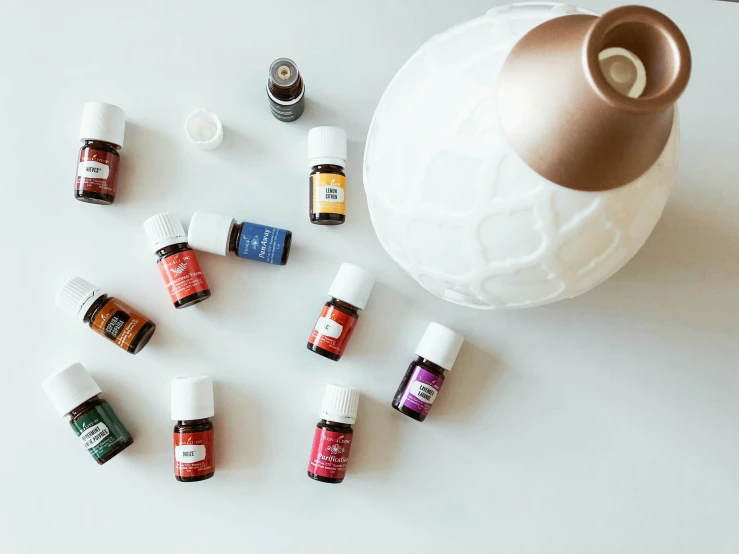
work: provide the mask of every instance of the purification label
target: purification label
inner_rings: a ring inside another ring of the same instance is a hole
[[[309,462],[308,471],[313,474],[328,478],[343,479],[345,475],[347,467],[353,435],[349,434],[330,431],[323,428],[316,428],[311,455]]]

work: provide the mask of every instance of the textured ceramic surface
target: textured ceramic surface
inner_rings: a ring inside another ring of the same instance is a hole
[[[562,4],[528,3],[500,7],[432,38],[411,57],[388,86],[375,113],[367,141],[364,164],[364,181],[371,218],[378,238],[391,257],[425,288],[440,298],[459,304],[484,309],[533,307],[576,296],[600,284],[626,264],[643,245],[659,219],[668,198],[676,173],[679,130],[676,116],[670,139],[657,163],[640,178],[623,187],[602,193],[572,191],[545,180],[523,163],[510,148],[501,132],[496,103],[497,78],[508,53],[522,35],[545,20],[573,13],[593,13]]]

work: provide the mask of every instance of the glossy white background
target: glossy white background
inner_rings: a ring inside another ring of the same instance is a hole
[[[636,258],[606,284],[575,300],[530,311],[483,313],[448,304],[427,293],[390,261],[372,232],[361,183],[362,148],[374,107],[395,71],[430,35],[487,10],[495,1],[280,1],[6,2],[0,22],[0,90],[3,268],[0,272],[3,442],[0,470],[0,552],[11,554],[105,550],[108,554],[170,552],[440,552],[652,554],[733,553],[739,551],[739,218],[738,4],[712,1],[647,1],[676,20],[688,37],[694,56],[694,77],[681,103],[683,153],[677,186],[656,231]],[[187,219],[199,209],[292,229],[295,246],[286,268],[203,254],[200,259],[214,293],[210,301],[178,312],[171,305],[140,227],[144,218],[167,209]],[[44,376],[77,359],[87,366],[135,437],[135,445],[106,466],[97,467],[40,390]],[[216,380],[217,475],[211,481],[183,485],[173,479],[168,384],[174,376],[207,373]],[[80,109],[90,99],[122,105],[128,116],[118,200],[111,208],[86,205],[72,199]],[[52,302],[58,285],[77,273],[143,311],[159,324],[155,337],[142,353],[132,357],[60,312]],[[468,340],[431,416],[421,425],[388,407],[429,319],[457,328]],[[348,223],[339,228],[312,227],[307,218],[306,131],[319,123],[343,126],[349,135]],[[349,475],[340,487],[315,483],[304,475],[324,385],[333,381],[355,385],[363,391]],[[344,359],[337,364],[308,352],[304,345],[341,261],[360,263],[380,278]],[[296,124],[279,123],[269,113],[264,89],[268,64],[279,55],[295,58],[307,81],[307,111]],[[225,124],[225,139],[218,151],[202,153],[187,144],[182,127],[187,113],[200,106],[217,112]],[[620,2],[582,1],[583,7],[604,12]]]

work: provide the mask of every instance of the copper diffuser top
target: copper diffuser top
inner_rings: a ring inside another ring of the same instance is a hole
[[[588,191],[608,190],[630,183],[647,171],[661,155],[672,130],[675,103],[686,87],[691,71],[691,55],[684,35],[670,19],[655,10],[639,6],[625,6],[608,12],[600,17],[579,14],[559,17],[541,24],[522,37],[510,53],[503,67],[499,81],[498,104],[503,129],[514,150],[531,168],[550,181],[572,189]]]

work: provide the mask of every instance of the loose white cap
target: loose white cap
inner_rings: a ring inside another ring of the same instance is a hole
[[[82,121],[80,131],[80,140],[98,140],[114,144],[118,146],[123,146],[125,127],[125,112],[120,108],[111,104],[95,102],[87,102],[83,108]]]
[[[172,380],[171,385],[171,419],[179,421],[209,418],[214,416],[213,382],[209,376],[198,376],[196,377],[183,377]]]
[[[431,322],[418,345],[416,349],[416,355],[429,360],[447,370],[451,369],[456,359],[464,340],[463,336],[448,328],[435,322]]]
[[[42,387],[60,415],[65,416],[74,409],[95,396],[103,392],[89,374],[83,365],[79,363],[75,363],[48,377],[42,383]]]
[[[189,114],[185,121],[185,132],[189,140],[201,149],[207,151],[217,148],[221,143],[223,139],[223,127],[221,121],[218,116],[214,113],[204,109],[197,109]]]
[[[364,309],[372,290],[375,280],[371,274],[360,267],[349,263],[343,263],[340,268],[328,292],[330,296],[348,303],[360,309]]]
[[[331,164],[343,167],[346,165],[347,153],[347,139],[345,131],[340,128],[327,126],[313,128],[309,131],[308,140],[308,153],[311,166],[322,164]]]
[[[191,248],[223,256],[227,255],[229,247],[229,240],[232,229],[235,223],[235,219],[216,214],[201,212],[195,212],[191,219],[188,230],[188,242]]]
[[[321,408],[320,417],[328,421],[349,424],[354,424],[356,420],[360,393],[357,388],[333,384],[329,384],[326,388]]]
[[[151,217],[145,221],[143,225],[149,241],[151,249],[156,253],[159,250],[170,245],[187,242],[187,236],[181,223],[176,217],[169,213],[162,213]]]
[[[104,293],[94,285],[79,277],[72,277],[58,290],[55,300],[56,305],[70,315],[77,318],[82,321],[86,313],[94,302]]]

